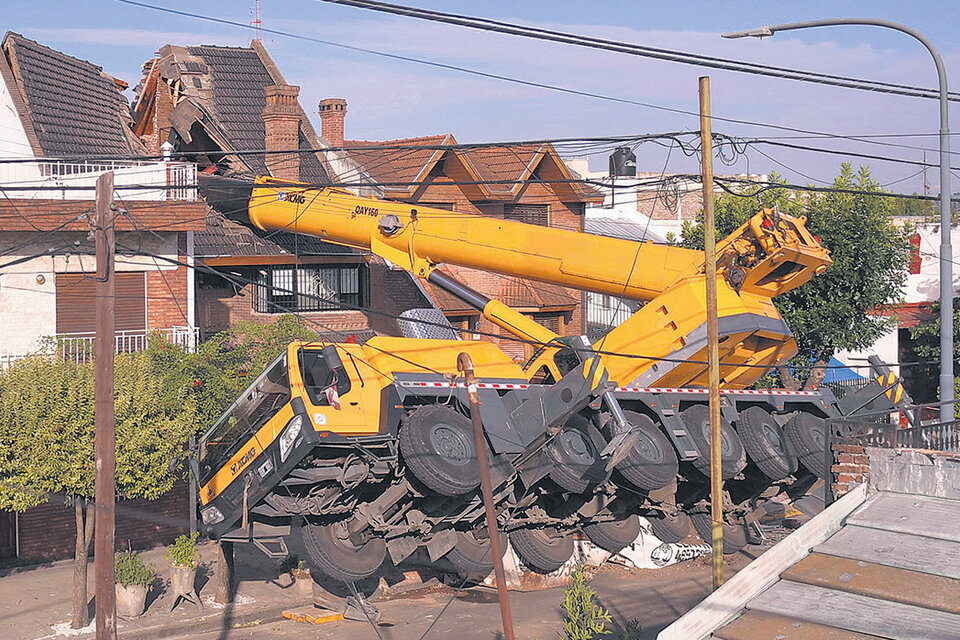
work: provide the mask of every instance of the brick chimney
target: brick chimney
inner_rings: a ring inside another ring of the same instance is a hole
[[[294,150],[299,149],[300,112],[298,102],[299,87],[288,85],[271,85],[265,87],[266,105],[262,113],[265,127],[265,148],[267,152],[265,163],[272,176],[287,180],[296,181],[300,179],[300,153],[276,153],[277,151]]]
[[[323,99],[319,104],[319,113],[321,120],[321,134],[326,141],[332,146],[337,147],[342,147],[344,140],[344,121],[347,110],[347,100],[336,98]]]

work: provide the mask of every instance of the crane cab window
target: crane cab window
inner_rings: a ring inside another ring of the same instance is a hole
[[[301,349],[299,353],[299,363],[305,389],[311,402],[315,406],[326,406],[330,405],[326,390],[335,386],[338,395],[345,395],[351,389],[351,382],[344,367],[337,358],[330,357],[322,351],[309,350]]]

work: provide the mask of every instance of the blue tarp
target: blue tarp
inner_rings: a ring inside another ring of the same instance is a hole
[[[832,357],[829,362],[823,384],[846,382],[861,380],[865,379],[865,376],[858,374],[858,369],[852,369],[846,366],[836,358]],[[868,369],[864,368],[859,370],[865,373]]]

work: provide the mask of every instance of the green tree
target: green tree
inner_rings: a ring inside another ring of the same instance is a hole
[[[154,335],[144,353],[118,355],[115,362],[116,476],[118,497],[155,499],[169,491],[177,475],[170,468],[170,461],[181,457],[190,437],[206,429],[249,383],[250,377],[258,375],[292,340],[313,340],[318,336],[294,316],[283,316],[269,325],[244,322],[216,335],[193,354]],[[74,507],[76,520],[73,627],[87,626],[87,560],[94,535],[94,365],[78,364],[39,356],[21,361],[0,375],[0,508],[22,511],[63,495]]]
[[[774,299],[775,304],[796,337],[799,349],[793,369],[805,382],[805,388],[813,388],[822,381],[827,363],[837,351],[866,349],[888,330],[893,320],[875,314],[876,309],[899,301],[909,262],[909,228],[893,225],[892,199],[879,196],[840,192],[797,194],[785,188],[765,189],[754,195],[755,188],[743,187],[737,195],[724,195],[716,199],[716,223],[719,238],[729,234],[763,207],[779,206],[780,211],[794,216],[807,215],[807,228],[830,249],[834,265],[804,285]],[[877,192],[883,189],[863,166],[856,174],[846,162],[831,186],[837,189]],[[703,213],[694,224],[684,223],[683,246],[703,249]],[[780,367],[781,382],[787,387],[799,389],[800,381],[787,367]],[[770,181],[782,182],[774,175]]]
[[[48,501],[54,496],[63,496],[74,505],[77,532],[74,559],[74,596],[72,625],[76,628],[87,625],[87,563],[94,529],[94,365],[78,364],[35,357],[18,362],[0,376],[0,508],[21,511]],[[163,394],[163,371],[157,369],[146,354],[118,355],[115,362],[116,472],[117,495],[123,498],[155,499],[170,489],[175,479],[167,465],[196,429],[195,404],[186,394],[177,399]]]

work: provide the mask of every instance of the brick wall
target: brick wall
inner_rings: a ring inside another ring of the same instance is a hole
[[[832,489],[835,497],[839,497],[845,494],[856,485],[869,481],[870,475],[869,459],[862,445],[846,444],[834,444],[832,448],[835,454],[836,463],[831,468],[833,479]]]
[[[147,309],[147,330],[169,328],[175,326],[189,326],[188,288],[187,266],[178,266],[175,270],[171,269],[152,270],[147,272],[146,281]],[[182,263],[186,258],[182,251],[177,259]],[[185,234],[181,233],[179,241],[182,245],[185,241]]]
[[[420,289],[412,280],[413,276],[405,271],[389,268],[383,260],[377,257],[372,257],[369,263],[370,308],[392,315],[397,315],[409,309],[430,307],[432,303],[426,300]],[[369,327],[383,335],[401,335],[395,320],[387,316],[376,314],[369,314]]]
[[[197,292],[197,322],[202,339],[228,328],[243,319],[265,324],[274,322],[283,314],[259,313],[254,310],[253,304],[256,294],[255,285],[246,285],[238,295],[231,286],[223,287],[200,287]],[[307,312],[298,314],[306,320],[311,329],[319,332],[328,331],[354,332],[372,328],[371,321],[364,313],[357,311],[333,310],[329,311]]]
[[[168,139],[171,127],[169,117],[174,105],[170,87],[164,82],[156,80],[155,99],[151,112],[147,117],[149,124],[142,138],[149,155],[160,155],[159,147]]]
[[[117,503],[116,542],[118,549],[126,549],[129,544],[132,548],[139,549],[172,542],[175,537],[187,531],[189,527],[189,513],[188,484],[180,482],[174,485],[173,489],[155,501],[139,500],[121,501]],[[19,561],[47,561],[72,557],[74,553],[76,532],[74,507],[56,503],[48,503],[19,514]]]

